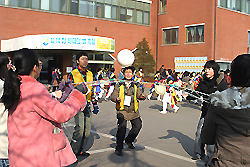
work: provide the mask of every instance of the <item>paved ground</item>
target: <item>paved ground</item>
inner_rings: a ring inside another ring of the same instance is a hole
[[[117,130],[115,104],[110,101],[99,103],[100,112],[92,117],[92,128],[91,135],[86,148],[91,155],[88,157],[78,157],[78,161],[70,167],[98,167],[96,166],[105,167],[161,167],[165,166],[174,167],[180,167],[178,166],[189,167],[204,166],[204,162],[191,160],[193,153],[193,146],[196,128],[200,114],[200,106],[193,103],[184,102],[178,103],[179,109],[178,113],[173,114],[173,109],[169,106],[170,113],[163,115],[158,113],[162,108],[162,102],[155,100],[146,100],[140,103],[140,111],[143,122],[143,127],[135,143],[136,149],[133,150],[125,148],[123,152],[125,156],[121,157],[117,156],[114,152],[115,145],[115,135]],[[68,132],[73,132],[73,126],[74,122],[71,121],[66,125]],[[128,121],[128,128],[130,128],[130,124]]]

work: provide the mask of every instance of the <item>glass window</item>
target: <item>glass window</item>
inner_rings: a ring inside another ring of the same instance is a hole
[[[133,9],[127,9],[127,20],[128,22],[132,22],[133,20],[132,21],[133,17]]]
[[[89,7],[88,16],[90,16],[94,17],[95,7],[95,2],[89,2]]]
[[[88,60],[93,60],[93,54],[88,54]]]
[[[178,30],[180,29],[176,28],[172,28],[174,29],[167,29],[163,30],[163,44],[173,44],[178,43]]]
[[[54,11],[59,12],[59,6],[60,0],[52,0],[51,3],[51,10]]]
[[[159,0],[159,12],[162,13],[166,12],[167,10],[166,11],[167,5],[167,0]]]
[[[40,8],[40,5],[39,0],[31,0],[31,8],[38,9]]]
[[[14,6],[18,6],[18,0],[9,0],[9,4],[7,5]]]
[[[113,4],[112,9],[112,19],[114,20],[118,20],[119,14],[119,7],[118,6],[114,6]]]
[[[101,18],[103,18],[103,11],[104,7],[103,3],[96,3],[96,15],[94,16]]]
[[[51,0],[41,0],[41,9],[45,10],[49,10],[49,1]]]
[[[105,61],[113,61],[113,59],[107,54],[103,55],[105,56]]]
[[[0,4],[4,5],[5,4],[5,0],[0,0]]]
[[[71,8],[70,13],[73,14],[78,14],[78,0],[71,0]]]
[[[241,11],[241,0],[236,0],[236,9],[237,11]]]
[[[247,1],[246,8],[246,13],[250,14],[250,1]]]
[[[120,20],[122,21],[126,21],[126,8],[124,7],[120,7]]]
[[[137,23],[142,23],[142,11],[138,10],[137,11]]]
[[[68,12],[69,8],[69,1],[67,0],[61,0],[60,5],[60,12],[68,13],[69,11]]]
[[[149,12],[144,12],[144,24],[149,24]]]
[[[225,7],[227,7],[227,0],[220,0],[220,6]]]
[[[103,60],[103,54],[96,54],[95,56],[95,60]]]
[[[107,4],[105,4],[105,18],[111,18],[111,5]]]
[[[194,26],[188,27],[186,28],[187,34],[187,42],[204,42],[204,25],[200,25],[202,26]]]
[[[236,0],[233,0],[231,1],[232,5],[232,9],[235,10],[236,10]]]
[[[29,6],[29,0],[19,0],[19,5],[20,7],[24,7],[28,8]]]
[[[245,13],[246,13],[246,8],[247,0],[242,0],[241,3],[241,11]]]
[[[88,14],[88,2],[85,0],[80,0],[79,3],[79,14],[82,15],[87,16]]]

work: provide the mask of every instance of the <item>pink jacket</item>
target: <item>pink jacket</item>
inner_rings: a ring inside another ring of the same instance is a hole
[[[38,82],[33,78],[29,76],[22,76],[21,87],[20,85],[21,99],[16,107],[12,107],[9,111],[8,121],[9,155],[10,166],[13,167],[54,167],[67,166],[75,162],[76,158],[66,137],[61,127],[60,123],[64,123],[70,119],[82,108],[86,107],[86,98],[82,93],[74,89],[64,103],[61,103],[51,97],[45,86]],[[54,129],[59,129],[60,133],[56,133]]]

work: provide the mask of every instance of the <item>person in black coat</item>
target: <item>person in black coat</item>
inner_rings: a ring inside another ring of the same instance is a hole
[[[228,88],[227,84],[224,80],[224,75],[223,73],[219,73],[219,65],[213,60],[209,60],[204,66],[205,73],[202,78],[199,84],[195,90],[196,92],[191,94],[200,97],[202,96],[204,100],[208,101],[209,97],[210,94],[215,92],[218,91],[222,91]],[[201,110],[202,112],[197,128],[195,143],[194,148],[194,153],[195,155],[191,158],[194,160],[201,159],[205,161],[208,159],[205,154],[205,149],[204,151],[205,144],[202,143],[200,138],[201,130],[202,127],[206,116],[209,104],[207,102],[203,101]],[[214,145],[207,145],[207,149],[208,157],[212,155],[214,149]],[[188,95],[187,99],[189,100],[193,100],[194,98]],[[201,92],[207,94],[207,96],[203,94],[197,92]]]

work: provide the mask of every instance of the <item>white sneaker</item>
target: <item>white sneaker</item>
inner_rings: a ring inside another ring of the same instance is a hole
[[[167,111],[160,111],[160,114],[167,114],[169,112]]]
[[[174,110],[174,114],[175,112],[176,114],[179,109],[179,107],[175,107],[177,108]]]

